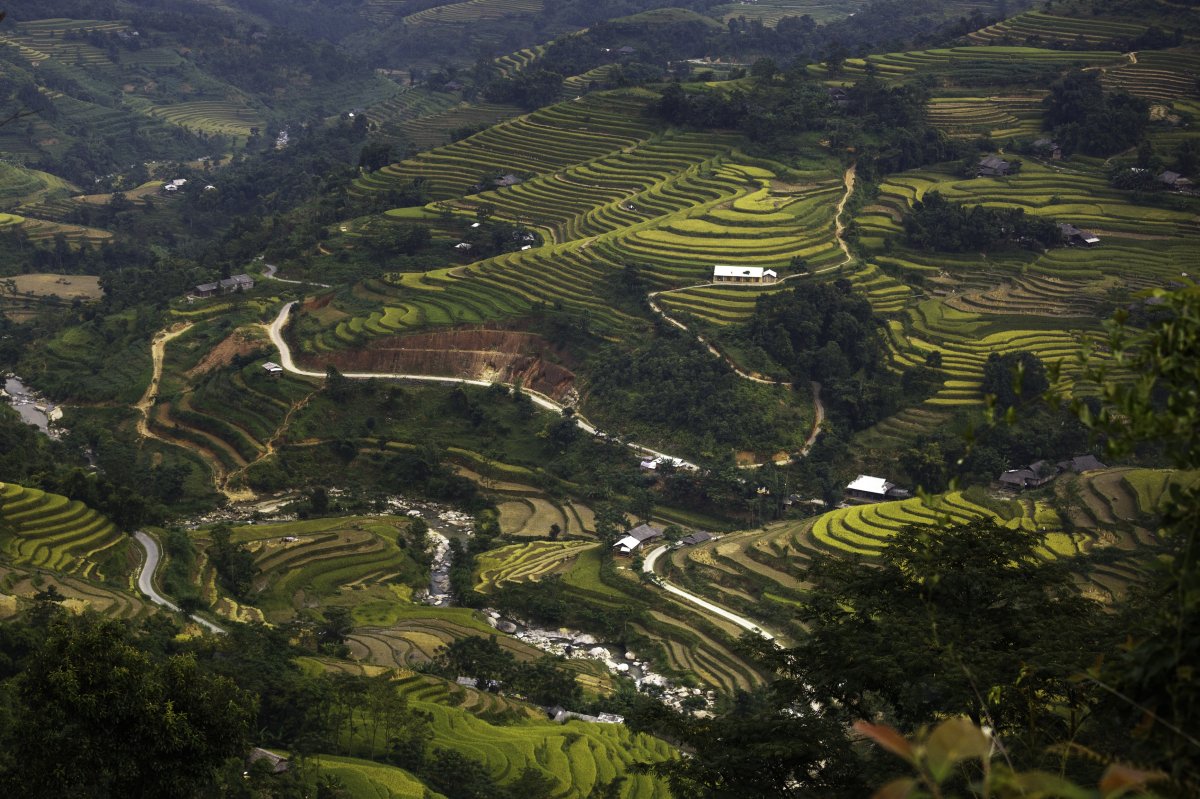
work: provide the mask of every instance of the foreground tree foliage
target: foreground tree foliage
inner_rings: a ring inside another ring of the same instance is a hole
[[[171,797],[203,796],[216,783],[225,760],[246,754],[253,700],[230,680],[201,671],[190,655],[154,656],[138,647],[127,624],[90,615],[75,617],[60,615],[50,621],[45,640],[36,648],[19,676],[8,685],[3,733],[6,753],[0,772],[0,792],[13,797],[114,796]]]

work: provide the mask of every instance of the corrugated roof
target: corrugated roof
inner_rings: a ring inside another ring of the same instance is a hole
[[[852,491],[859,491],[881,495],[885,495],[890,486],[884,478],[870,476],[864,475],[860,475],[851,483],[847,486],[847,490]]]
[[[719,265],[714,266],[713,277],[742,277],[761,278],[765,268],[761,267],[730,266],[728,265]]]

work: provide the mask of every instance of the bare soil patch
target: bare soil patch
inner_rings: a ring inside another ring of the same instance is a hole
[[[42,297],[55,297],[68,300],[78,299],[85,300],[95,300],[103,296],[99,277],[90,275],[66,275],[54,273],[34,273],[14,276],[10,278],[16,285],[18,295],[23,295]]]

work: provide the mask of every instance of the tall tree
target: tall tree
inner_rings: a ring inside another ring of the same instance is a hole
[[[10,767],[0,774],[0,792],[7,796],[36,797],[92,796],[201,797],[216,782],[218,770],[227,759],[245,754],[253,702],[228,679],[202,672],[190,655],[153,658],[136,646],[125,623],[86,614],[75,618],[63,614],[51,621],[48,637],[15,684],[10,710],[12,722],[5,742],[11,753]]]

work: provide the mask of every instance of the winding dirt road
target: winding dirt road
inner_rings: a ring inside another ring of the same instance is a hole
[[[163,364],[166,344],[171,340],[187,332],[194,324],[189,322],[171,327],[158,332],[151,341],[152,377],[143,396],[134,404],[141,416],[137,424],[138,434],[145,438],[154,438],[172,443],[151,432],[149,425],[149,415],[157,397],[163,369]]]
[[[289,373],[307,377],[325,378],[325,373],[300,368],[296,365],[283,332],[296,301],[292,301],[283,306],[276,318],[267,329],[271,341],[278,351],[282,368]],[[343,372],[343,377],[350,379],[390,379],[490,387],[494,382],[475,379],[444,376],[401,373],[363,372]],[[678,467],[697,471],[699,466],[686,460],[631,442],[625,442],[625,446],[644,455],[668,460]],[[526,388],[521,388],[534,404],[545,409],[561,413],[566,407],[542,393]],[[590,435],[605,435],[576,411],[573,419],[579,428]]]
[[[843,175],[845,190],[836,207],[834,219],[834,236],[845,257],[841,262],[809,273],[797,273],[784,277],[779,283],[809,274],[815,275],[824,274],[844,268],[854,260],[844,236],[845,227],[844,216],[845,206],[853,194],[856,183],[856,164],[851,164]],[[741,378],[761,384],[791,387],[790,382],[770,379],[759,374],[746,371],[699,333],[693,333],[698,341],[714,356],[723,360],[730,369]],[[814,410],[814,421],[810,434],[797,457],[806,457],[820,434],[825,417],[825,411],[820,395],[820,383],[811,382]],[[651,309],[668,323],[685,332],[693,332],[683,323],[667,314],[656,301],[660,295],[721,284],[710,281],[700,284],[654,292],[648,294],[648,303]],[[794,456],[784,460],[774,461],[777,465],[788,465],[796,461]],[[767,462],[745,464],[740,468],[759,468]]]
[[[152,378],[143,395],[134,406],[140,414],[137,424],[137,431],[141,437],[155,439],[170,445],[188,449],[198,454],[209,467],[214,487],[218,492],[223,494],[231,501],[245,501],[254,499],[255,495],[247,490],[230,489],[227,484],[230,476],[220,462],[214,457],[203,452],[192,443],[177,440],[155,433],[150,426],[150,415],[157,398],[162,375],[166,344],[185,333],[193,327],[193,322],[178,324],[158,332],[151,341],[152,371]]]

